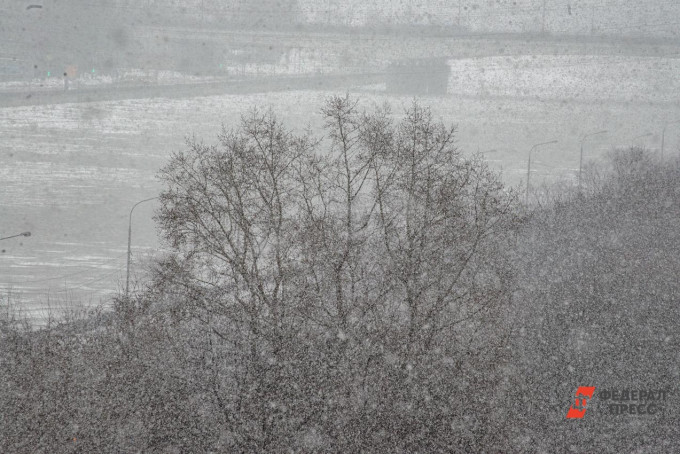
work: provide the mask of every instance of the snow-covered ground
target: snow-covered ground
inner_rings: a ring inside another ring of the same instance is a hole
[[[329,92],[293,91],[252,95],[231,95],[176,99],[162,98],[0,108],[0,211],[0,236],[31,230],[33,236],[2,241],[0,248],[0,294],[19,293],[18,301],[26,307],[36,308],[74,299],[90,304],[122,287],[125,275],[128,213],[134,202],[157,195],[161,187],[154,175],[173,152],[182,149],[185,137],[192,134],[206,142],[213,142],[222,125],[234,126],[242,113],[254,107],[272,107],[289,126],[299,129],[321,124],[318,112]],[[589,138],[585,145],[586,159],[597,159],[612,147],[636,144],[658,149],[663,123],[680,119],[680,107],[677,96],[677,60],[626,58],[596,60],[592,57],[515,57],[455,61],[447,97],[423,97],[422,103],[430,106],[437,117],[459,126],[458,146],[466,152],[482,151],[496,169],[503,169],[508,184],[518,184],[525,178],[527,153],[533,144],[555,139],[560,143],[539,150],[532,159],[533,184],[560,179],[574,181],[581,134],[606,129],[610,133]],[[134,271],[139,270],[144,257],[159,247],[152,218],[154,202],[141,205],[134,212],[133,233]],[[390,101],[397,115],[413,98],[363,92],[359,94],[366,106]],[[680,125],[676,124],[667,128],[666,151],[678,153]],[[477,75],[469,84],[461,84],[456,75],[467,71]]]
[[[680,58],[629,57],[615,56],[573,56],[528,55],[461,59],[449,61],[451,71],[448,92],[456,95],[489,96],[533,97],[556,100],[597,102],[606,101],[649,101],[664,102],[677,100],[680,92]]]

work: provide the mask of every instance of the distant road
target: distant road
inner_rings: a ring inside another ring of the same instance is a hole
[[[61,90],[12,92],[0,92],[0,108],[29,105],[72,103],[148,98],[182,98],[228,94],[240,94],[307,89],[314,90],[347,89],[358,86],[378,83],[384,81],[384,74],[326,74],[291,76],[254,77],[249,79],[227,79],[217,82],[193,83],[165,85],[148,84],[144,85],[124,86],[104,85],[96,87],[88,87],[66,91]]]

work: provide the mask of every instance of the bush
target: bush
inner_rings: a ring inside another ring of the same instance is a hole
[[[680,273],[680,167],[677,162],[659,162],[646,150],[632,148],[611,153],[607,167],[598,171],[599,177],[585,195],[558,200],[551,206],[536,211],[520,236],[517,262],[523,270],[517,302],[522,321],[514,343],[518,360],[516,367],[521,372],[517,406],[532,409],[517,416],[521,437],[528,437],[539,451],[556,451],[568,448],[575,452],[618,452],[638,449],[642,452],[669,452],[680,436],[671,416],[674,400],[668,401],[666,413],[655,416],[608,417],[604,402],[575,427],[565,421],[566,412],[578,386],[594,386],[599,390],[615,388],[650,389],[675,389],[680,373],[675,358],[679,345],[676,333],[680,315],[677,303],[680,287],[677,277]]]

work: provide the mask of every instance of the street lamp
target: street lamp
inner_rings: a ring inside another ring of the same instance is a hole
[[[631,139],[631,145],[634,146],[635,144],[635,140],[639,138],[651,136],[652,134],[651,132],[647,132],[647,133],[636,136]]]
[[[530,185],[530,173],[531,159],[531,155],[534,149],[540,146],[557,143],[559,141],[555,140],[545,142],[533,145],[529,153],[527,169],[527,184],[525,200],[525,204],[528,205]]]
[[[580,146],[580,159],[579,163],[578,184],[578,189],[580,193],[581,187],[582,164],[583,162],[583,153],[584,149],[583,147],[585,139],[592,136],[602,134],[604,134],[608,132],[607,130],[604,130],[600,131],[584,135],[581,141]]]
[[[6,237],[0,238],[0,240],[4,240],[13,238],[21,236],[25,237],[29,237],[31,236],[31,232],[24,232],[22,233]]]
[[[664,153],[665,137],[665,133],[667,126],[673,124],[680,123],[680,119],[675,121],[665,123],[663,128],[662,130],[661,149],[661,156],[662,158]]]
[[[154,197],[142,200],[134,204],[131,209],[129,215],[128,241],[127,258],[126,285],[125,290],[125,296],[127,300],[129,293],[130,266],[131,262],[131,238],[132,228],[131,230],[132,216],[133,212],[136,207],[141,204],[153,200],[160,198],[158,197]]]

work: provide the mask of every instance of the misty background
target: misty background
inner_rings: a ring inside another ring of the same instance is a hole
[[[119,288],[125,269],[128,213],[133,203],[158,194],[155,172],[188,135],[209,139],[252,106],[269,105],[286,113],[286,120],[300,129],[319,121],[313,114],[322,99],[332,92],[355,92],[368,104],[393,101],[404,106],[414,96],[425,96],[436,115],[459,126],[458,145],[468,153],[480,151],[511,185],[523,182],[527,150],[535,143],[555,139],[561,142],[535,158],[535,182],[575,179],[581,134],[606,129],[610,133],[588,139],[587,159],[596,159],[612,147],[634,144],[659,149],[663,125],[680,118],[677,95],[680,83],[679,4],[671,1],[466,1],[380,2],[234,1],[143,1],[56,0],[39,2],[3,1],[0,8],[0,101],[1,157],[0,224],[3,236],[31,230],[33,237],[4,241],[0,265],[2,291],[15,293],[27,309],[45,307],[49,300],[79,299],[93,302]],[[137,208],[133,226],[135,263],[158,246],[150,203]],[[677,150],[679,124],[668,126],[665,148]]]

